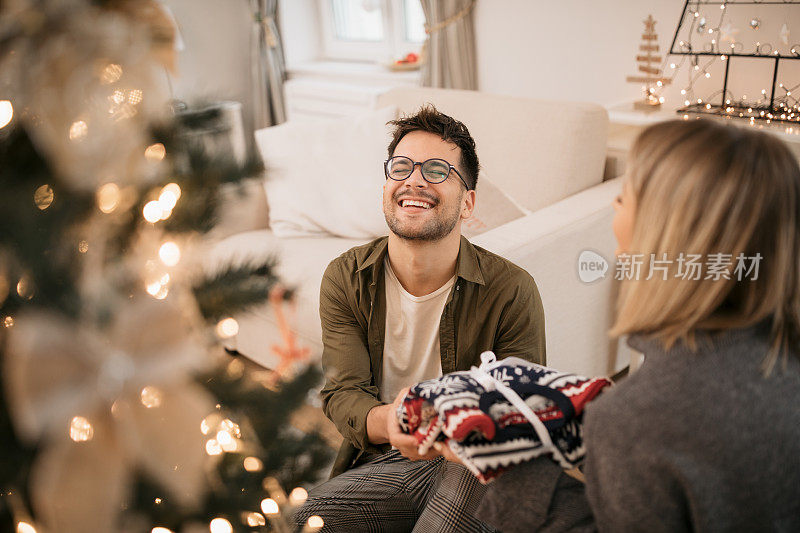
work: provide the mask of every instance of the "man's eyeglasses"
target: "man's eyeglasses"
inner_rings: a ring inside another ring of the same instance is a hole
[[[408,178],[413,172],[416,166],[420,164],[422,177],[429,183],[436,184],[444,182],[448,177],[451,170],[455,172],[464,184],[468,191],[470,187],[455,167],[445,160],[436,158],[429,159],[423,162],[416,162],[409,158],[404,156],[394,156],[385,161],[384,165],[386,177],[396,181],[402,181]]]

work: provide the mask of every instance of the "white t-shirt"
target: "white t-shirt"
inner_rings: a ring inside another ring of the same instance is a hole
[[[455,284],[456,275],[435,291],[425,296],[414,296],[403,288],[392,269],[387,256],[384,262],[386,301],[386,317],[381,390],[381,401],[392,403],[399,391],[420,381],[442,376],[439,337],[439,328],[441,316],[451,287]]]

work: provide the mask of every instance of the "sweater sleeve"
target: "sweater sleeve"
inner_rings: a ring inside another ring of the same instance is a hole
[[[679,459],[672,457],[667,443],[660,442],[654,429],[658,424],[658,416],[651,417],[645,412],[636,412],[637,406],[622,398],[616,398],[613,389],[587,407],[584,428],[584,439],[587,452],[584,472],[586,479],[586,492],[599,531],[627,531],[672,532],[691,531],[690,514],[681,481]]]

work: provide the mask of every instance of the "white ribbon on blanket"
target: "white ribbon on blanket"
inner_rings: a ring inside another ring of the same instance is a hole
[[[481,367],[470,367],[470,376],[478,382],[486,391],[497,390],[529,421],[544,447],[552,453],[556,461],[563,464],[567,463],[560,450],[553,443],[549,432],[544,424],[522,398],[512,389],[492,376],[489,371],[500,364],[511,362],[518,358],[508,358],[498,362],[495,354],[490,351],[486,351],[481,354]]]

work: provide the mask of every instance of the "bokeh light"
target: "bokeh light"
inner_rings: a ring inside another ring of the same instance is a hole
[[[273,498],[267,498],[262,501],[260,506],[263,512],[267,515],[275,515],[279,513],[279,508],[278,504]]]
[[[162,395],[161,391],[157,388],[152,386],[147,386],[142,389],[140,396],[141,396],[141,403],[147,408],[156,408],[160,406],[162,402]]]
[[[238,334],[239,328],[238,322],[233,318],[228,317],[222,320],[217,324],[216,329],[217,335],[222,338],[229,338],[234,336]]]
[[[13,106],[9,100],[0,100],[0,128],[7,126],[13,118]]]
[[[82,120],[78,120],[71,124],[69,131],[69,139],[74,141],[78,141],[86,137],[88,133],[88,126],[86,122]]]
[[[72,440],[76,442],[85,442],[91,440],[94,435],[94,429],[89,420],[81,416],[74,416],[70,423],[69,433]]]
[[[223,518],[216,518],[211,521],[209,525],[211,533],[232,533],[233,529],[231,523],[227,519]]]
[[[166,152],[165,146],[161,143],[156,143],[147,147],[144,154],[146,159],[155,162],[163,160],[165,158]]]
[[[104,214],[112,213],[119,205],[121,198],[121,192],[118,186],[114,183],[106,183],[97,190],[96,198],[98,207]]]
[[[123,71],[122,66],[113,63],[106,66],[103,70],[100,76],[101,83],[106,84],[111,84],[117,82],[121,78]]]
[[[49,185],[45,184],[37,188],[34,194],[34,202],[37,207],[41,210],[45,210],[53,203],[54,199],[54,191]]]

